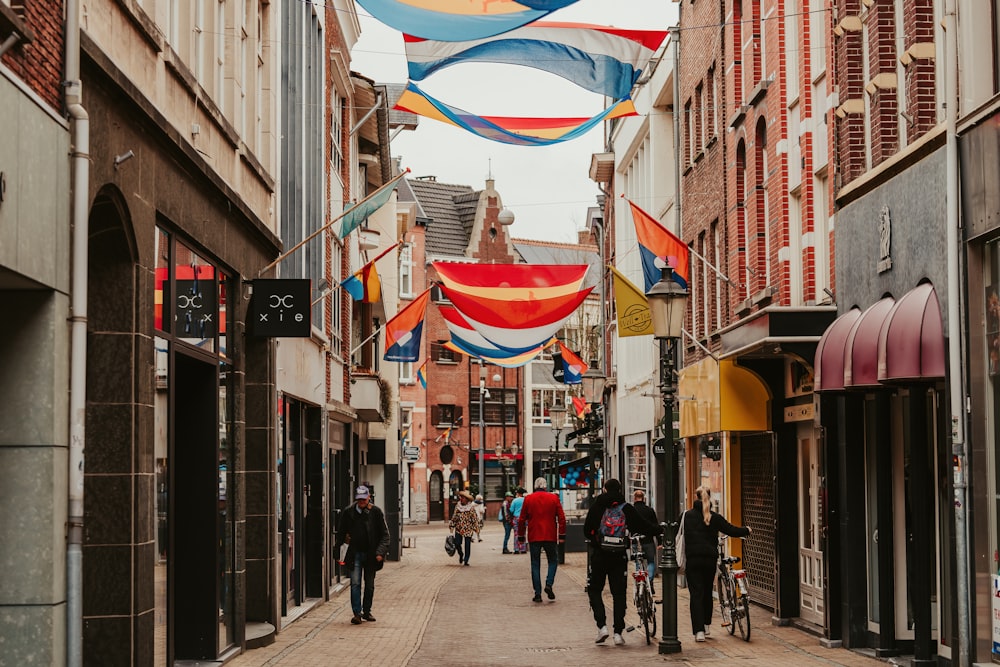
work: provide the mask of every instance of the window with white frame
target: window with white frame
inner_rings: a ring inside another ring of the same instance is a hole
[[[413,294],[412,277],[413,270],[412,245],[408,243],[404,243],[401,247],[399,258],[399,296],[405,298],[412,298]]]
[[[563,389],[532,389],[532,406],[531,421],[532,425],[546,425],[551,424],[549,413],[549,408],[554,405],[565,406],[568,400],[568,391]]]
[[[399,379],[399,383],[410,384],[414,383],[413,362],[400,362],[398,366]]]

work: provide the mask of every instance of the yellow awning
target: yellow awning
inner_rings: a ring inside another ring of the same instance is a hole
[[[709,356],[702,360],[681,370],[679,376],[678,395],[680,410],[680,437],[689,437],[725,431],[770,431],[770,390],[758,375],[730,360],[717,361]]]

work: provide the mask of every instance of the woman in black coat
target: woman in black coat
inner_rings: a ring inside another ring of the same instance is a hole
[[[713,612],[713,587],[718,558],[718,533],[721,532],[731,537],[747,537],[751,532],[750,528],[731,525],[721,514],[711,511],[711,491],[706,485],[696,489],[696,499],[691,509],[683,513],[686,566],[686,574],[689,591],[692,631],[697,641],[702,642],[708,634]]]

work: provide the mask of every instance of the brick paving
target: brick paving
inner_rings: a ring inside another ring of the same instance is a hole
[[[568,664],[594,667],[612,662],[639,665],[672,663],[702,667],[729,665],[874,667],[881,661],[846,649],[822,647],[817,637],[794,628],[771,626],[767,610],[751,607],[753,627],[751,643],[730,635],[720,627],[717,612],[712,636],[704,643],[696,643],[689,633],[686,589],[679,590],[678,624],[682,653],[660,657],[655,640],[647,647],[641,628],[625,634],[626,646],[593,644],[596,629],[583,588],[586,580],[585,553],[569,553],[556,576],[554,602],[533,603],[528,556],[501,554],[502,530],[495,521],[488,523],[482,543],[474,543],[469,567],[461,567],[442,550],[447,525],[405,526],[404,535],[414,541],[414,547],[404,548],[401,562],[389,562],[378,575],[372,612],[378,621],[353,627],[348,589],[339,592],[332,600],[311,610],[285,628],[272,645],[249,651],[227,663],[227,667],[325,667],[334,663],[410,667],[453,665],[491,666],[508,663],[526,667]],[[626,623],[638,622],[630,603]],[[662,621],[662,611],[657,605],[658,623]],[[605,594],[610,621],[610,597]]]

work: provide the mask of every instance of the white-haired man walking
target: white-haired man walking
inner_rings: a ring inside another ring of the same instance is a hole
[[[517,534],[520,539],[526,536],[529,547],[532,583],[534,592],[533,602],[542,603],[542,589],[540,571],[540,561],[541,551],[545,550],[548,567],[544,590],[549,600],[555,600],[553,586],[558,564],[558,543],[565,543],[566,527],[566,518],[558,496],[548,492],[546,478],[538,477],[534,483],[534,492],[525,497],[517,524]]]

